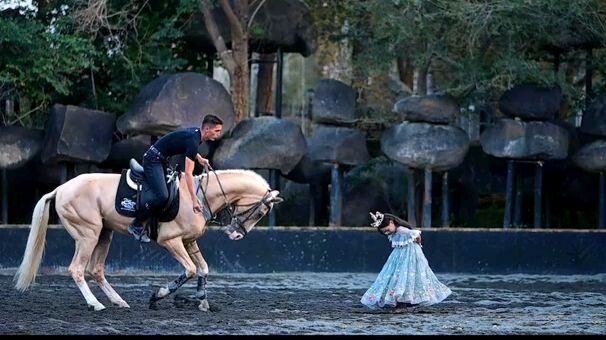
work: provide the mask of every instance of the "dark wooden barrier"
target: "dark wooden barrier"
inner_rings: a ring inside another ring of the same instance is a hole
[[[431,228],[423,231],[423,250],[434,272],[451,273],[510,274],[515,273],[540,274],[583,274],[606,273],[606,263],[603,251],[606,247],[606,230],[488,229]],[[231,241],[218,228],[211,228],[198,242],[211,270],[215,272],[239,272],[258,273],[300,271],[321,272],[378,272],[391,251],[387,239],[375,231],[363,228],[327,227],[257,227],[243,240]],[[140,244],[127,235],[115,234],[107,261],[107,271],[137,270],[181,271],[180,265],[165,250],[154,243]],[[61,226],[52,225],[47,234],[45,253],[41,267],[67,267],[73,255],[74,241]],[[0,268],[10,268],[19,266],[29,232],[28,226],[0,226]]]

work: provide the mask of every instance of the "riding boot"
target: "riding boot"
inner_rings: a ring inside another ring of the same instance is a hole
[[[146,243],[150,242],[150,238],[146,234],[145,228],[142,221],[146,220],[148,216],[143,212],[139,211],[137,217],[133,221],[128,227],[128,232],[134,236],[136,240]]]

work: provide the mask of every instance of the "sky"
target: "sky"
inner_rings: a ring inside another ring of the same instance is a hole
[[[0,10],[3,10],[9,8],[14,8],[21,4],[23,8],[24,7],[27,7],[34,8],[32,4],[31,0],[0,0]]]

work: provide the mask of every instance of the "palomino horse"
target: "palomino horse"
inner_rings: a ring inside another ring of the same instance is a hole
[[[114,230],[128,235],[127,228],[132,219],[118,214],[114,202],[120,178],[120,174],[92,173],[79,175],[46,194],[38,201],[33,212],[31,228],[23,258],[15,276],[15,288],[22,291],[26,290],[34,280],[42,258],[48,223],[50,201],[54,198],[56,211],[62,224],[75,241],[75,253],[68,269],[91,310],[101,310],[105,308],[92,293],[84,278],[85,270],[91,275],[111,302],[121,307],[130,307],[106,281],[104,268]],[[232,222],[224,232],[233,240],[241,239],[271,210],[274,204],[282,201],[278,190],[271,190],[266,180],[255,172],[247,170],[220,170],[194,177],[199,184],[198,198],[207,204],[213,214],[227,206],[232,214]],[[188,280],[197,275],[198,280],[195,298],[200,301],[199,310],[207,311],[209,306],[206,296],[206,280],[209,272],[208,266],[199,249],[196,240],[203,235],[207,222],[202,214],[195,214],[185,181],[179,181],[180,204],[178,213],[174,220],[159,224],[157,243],[168,250],[175,259],[184,267],[185,271],[175,280],[158,289],[150,298],[150,308],[154,307],[156,302],[174,292]]]

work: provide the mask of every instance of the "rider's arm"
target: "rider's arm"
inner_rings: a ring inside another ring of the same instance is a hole
[[[198,153],[196,155],[196,159],[201,165],[205,166],[209,165],[209,163],[208,159],[204,158]]]
[[[196,206],[200,207],[199,206],[194,186],[194,181],[193,172],[195,165],[194,161],[187,157],[185,157],[185,177],[187,185],[187,187],[193,203],[194,210],[196,210]]]

